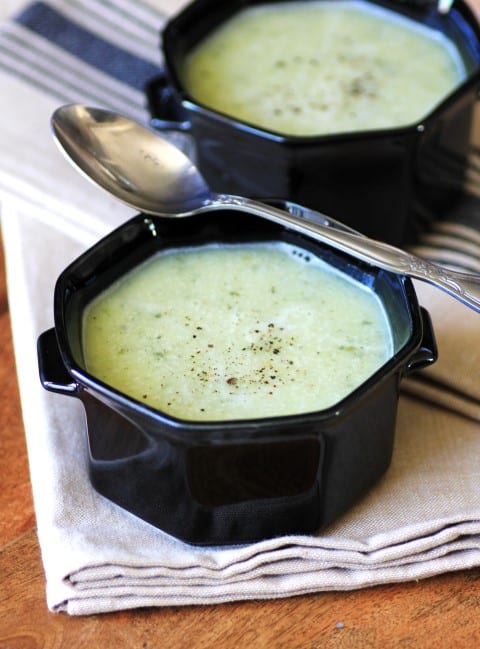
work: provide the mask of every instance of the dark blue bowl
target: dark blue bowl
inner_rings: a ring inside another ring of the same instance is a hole
[[[197,544],[227,544],[242,543],[285,534],[312,533],[328,525],[364,494],[382,476],[391,462],[400,380],[406,374],[432,363],[436,358],[436,349],[428,314],[419,307],[411,281],[360,262],[300,234],[250,214],[224,210],[185,219],[152,218],[140,214],[92,247],[64,270],[57,281],[54,300],[54,327],[39,336],[38,349],[41,382],[46,389],[80,399],[86,411],[90,474],[93,486],[104,496],[153,525],[185,541]],[[370,287],[383,303],[393,331],[394,353],[388,362],[351,394],[331,408],[306,414],[239,421],[194,422],[180,420],[140,403],[92,376],[85,369],[82,347],[82,314],[90,300],[134,267],[163,248],[229,242],[287,241],[327,261]]]
[[[458,0],[447,15],[438,14],[434,0],[372,0],[374,4],[384,6],[444,33],[457,45],[467,71],[467,79],[425,118],[406,127],[372,131],[310,137],[286,136],[239,121],[201,105],[190,96],[181,81],[181,68],[186,55],[202,38],[240,9],[253,4],[259,4],[258,0],[195,0],[168,23],[162,35],[162,47],[166,72],[151,83],[147,91],[154,126],[161,130],[175,128],[190,134],[195,144],[200,170],[213,190],[254,197],[279,197],[322,211],[371,237],[399,245],[411,242],[461,194],[470,143],[470,129],[480,81],[480,30],[475,18],[464,1]]]

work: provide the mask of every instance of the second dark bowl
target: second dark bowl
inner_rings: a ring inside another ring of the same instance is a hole
[[[189,95],[181,80],[181,70],[185,56],[198,42],[239,9],[258,3],[258,0],[230,0],[227,4],[214,0],[195,0],[168,23],[162,35],[162,48],[166,72],[151,83],[147,91],[154,126],[161,130],[175,128],[190,134],[194,141],[200,170],[213,190],[254,197],[279,197],[322,211],[371,237],[399,245],[415,241],[417,237],[461,192],[469,152],[472,117],[480,81],[480,32],[476,19],[466,4],[459,0],[446,16],[439,14],[435,2],[408,0],[373,0],[373,4],[384,6],[447,35],[457,46],[467,71],[467,79],[424,118],[406,127],[373,131],[309,137],[284,136],[229,117],[202,105]]]

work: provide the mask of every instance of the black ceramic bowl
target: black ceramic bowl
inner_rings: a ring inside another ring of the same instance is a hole
[[[411,281],[349,258],[305,236],[249,214],[232,211],[213,211],[200,216],[183,219],[156,218],[139,215],[109,235],[72,263],[57,279],[54,301],[55,328],[41,334],[38,345],[41,382],[46,389],[81,399],[86,411],[91,483],[103,495],[144,520],[181,539],[196,544],[224,544],[241,543],[285,534],[314,532],[328,525],[372,486],[386,470],[391,460],[400,378],[434,361],[437,353],[427,313],[419,308]],[[194,422],[176,419],[142,404],[96,379],[85,370],[82,347],[82,315],[89,300],[157,251],[169,247],[194,246],[215,242],[237,242],[286,241],[320,257],[372,288],[384,305],[394,335],[394,355],[378,372],[332,408],[307,414],[237,421]]]
[[[382,130],[310,137],[286,136],[259,128],[209,109],[194,100],[182,84],[181,71],[186,54],[216,27],[244,6],[259,4],[259,0],[196,0],[170,21],[163,32],[162,46],[166,73],[151,83],[147,91],[154,125],[158,129],[178,128],[190,133],[195,144],[199,167],[213,190],[254,197],[277,197],[293,201],[324,212],[369,236],[398,245],[413,241],[460,193],[465,171],[473,109],[480,80],[480,31],[476,20],[466,4],[458,0],[447,15],[438,14],[435,0],[371,0],[375,4],[386,7],[446,34],[456,44],[467,70],[467,79],[425,118],[409,126]]]

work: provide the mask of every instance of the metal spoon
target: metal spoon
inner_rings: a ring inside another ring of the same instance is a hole
[[[388,244],[365,237],[346,228],[330,227],[321,224],[318,219],[310,220],[249,198],[213,193],[191,160],[178,149],[157,133],[120,115],[104,110],[74,104],[58,108],[52,116],[52,128],[56,141],[69,160],[89,179],[126,204],[145,213],[159,216],[186,217],[208,210],[231,209],[250,212],[324,242],[357,258],[397,274],[402,274],[431,284],[443,290],[475,311],[480,312],[480,276],[451,270],[422,259]],[[334,221],[325,216],[325,223]]]

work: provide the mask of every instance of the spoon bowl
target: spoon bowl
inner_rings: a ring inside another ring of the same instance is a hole
[[[203,178],[187,156],[164,138],[156,136],[153,132],[126,118],[104,110],[77,105],[68,105],[57,109],[52,118],[52,128],[54,136],[61,149],[84,176],[132,208],[154,215],[160,209],[168,215],[195,209],[210,193]]]
[[[252,213],[300,232],[330,245],[370,264],[429,283],[441,289],[474,310],[480,313],[480,276],[451,270],[425,260],[385,243],[365,237],[328,218],[308,210],[297,215],[248,198],[212,192],[193,162],[176,147],[155,132],[118,114],[105,110],[73,104],[58,108],[52,116],[52,129],[56,142],[67,157],[87,178],[126,204],[142,212],[158,216],[182,218],[207,210],[227,208]]]

